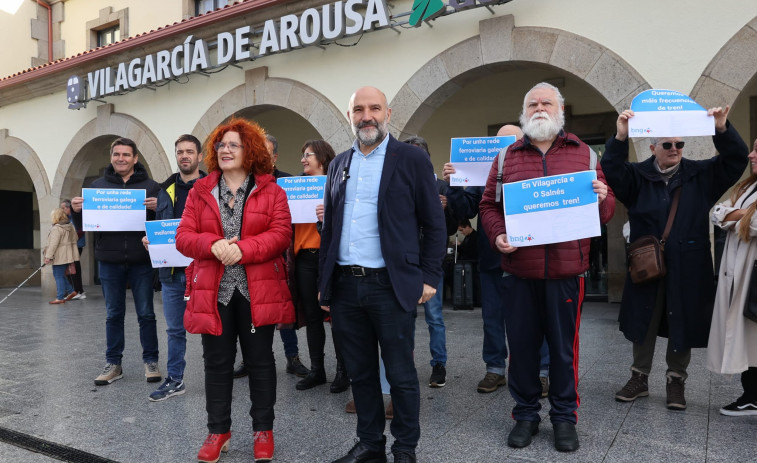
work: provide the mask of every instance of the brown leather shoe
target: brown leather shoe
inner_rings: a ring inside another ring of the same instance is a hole
[[[61,300],[55,299],[57,300],[49,301],[49,304],[64,304],[65,302],[65,300]]]
[[[389,419],[393,419],[394,414],[393,413],[393,403],[391,399],[390,400],[386,407],[385,412],[385,418],[391,420]]]
[[[346,413],[355,414],[356,412],[355,404],[354,399],[351,399],[346,405],[345,409]]]
[[[78,293],[75,291],[73,291],[73,292],[69,294],[65,297],[65,301],[69,301],[75,297]]]

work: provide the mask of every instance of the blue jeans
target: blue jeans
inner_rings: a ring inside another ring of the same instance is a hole
[[[186,346],[186,333],[183,322],[186,305],[184,298],[186,283],[186,277],[182,269],[178,269],[172,274],[170,279],[161,279],[163,308],[166,323],[167,345],[167,375],[177,381],[182,380],[186,364],[185,358]]]
[[[284,346],[284,350],[286,357],[293,357],[298,355],[298,340],[297,335],[295,329],[279,329],[280,336]]]
[[[432,358],[430,362],[431,366],[438,364],[445,366],[447,361],[446,336],[442,310],[443,284],[444,280],[442,278],[437,288],[436,294],[424,304],[425,319],[428,327],[430,338],[429,345]]]
[[[482,356],[488,372],[504,376],[506,372],[506,362],[508,354],[505,325],[505,301],[502,291],[502,270],[488,271],[483,269],[480,273],[481,287],[483,330],[484,331]]]
[[[64,300],[66,296],[72,292],[73,288],[71,284],[65,275],[65,271],[68,265],[69,264],[63,264],[59,265],[53,265],[53,274],[56,284],[56,300]]]
[[[346,368],[350,379],[358,417],[357,426],[357,436],[364,445],[374,451],[384,451],[385,413],[380,381],[379,350],[386,369],[386,377],[391,387],[391,395],[394,406],[394,418],[390,424],[391,433],[396,438],[391,450],[414,452],[420,435],[419,413],[420,405],[420,388],[413,357],[416,311],[408,312],[403,309],[396,297],[387,271],[362,277],[342,274],[338,268],[334,275],[331,309],[334,331],[342,348]]]
[[[108,363],[120,365],[125,344],[124,333],[124,321],[126,306],[126,294],[127,282],[131,285],[140,331],[140,340],[143,350],[143,362],[157,362],[159,353],[158,346],[156,323],[153,305],[153,270],[149,264],[122,264],[103,262],[99,262],[99,273],[107,311],[106,322],[106,359]]]

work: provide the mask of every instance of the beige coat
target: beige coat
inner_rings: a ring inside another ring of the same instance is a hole
[[[79,256],[78,249],[76,245],[78,237],[75,228],[70,222],[66,221],[53,225],[48,235],[47,242],[44,252],[45,259],[52,259],[52,265],[61,265],[79,261]]]
[[[757,324],[743,316],[743,309],[748,293],[753,264],[757,258],[757,213],[752,217],[750,229],[751,241],[745,242],[738,237],[736,230],[740,222],[724,221],[725,217],[732,211],[745,208],[757,200],[757,191],[753,191],[756,185],[752,185],[734,204],[729,200],[715,206],[712,215],[712,222],[728,232],[721,263],[716,298],[707,351],[707,368],[715,373],[730,374],[740,373],[751,367],[757,367]]]

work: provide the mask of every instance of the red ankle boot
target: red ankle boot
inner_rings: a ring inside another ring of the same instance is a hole
[[[272,460],[274,452],[274,439],[272,430],[260,431],[254,432],[254,460],[255,462]]]
[[[231,433],[229,432],[222,434],[209,434],[207,437],[198,453],[197,457],[199,462],[214,463],[219,460],[221,452],[227,452],[228,450]]]

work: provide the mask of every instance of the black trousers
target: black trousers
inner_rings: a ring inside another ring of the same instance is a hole
[[[239,339],[244,365],[248,372],[249,389],[251,403],[250,414],[253,419],[253,431],[264,431],[273,429],[274,413],[274,406],[276,398],[276,370],[272,347],[275,324],[255,328],[255,332],[251,333],[252,320],[249,301],[236,290],[228,305],[217,304],[222,324],[222,334],[218,336],[203,334],[202,339],[205,374],[206,408],[208,416],[208,429],[210,433],[219,434],[228,432],[231,427],[231,404],[233,385],[233,373],[236,351],[236,340]]]
[[[751,403],[757,401],[757,367],[749,367],[747,370],[741,373],[741,381],[744,391],[744,397],[748,399]]]

